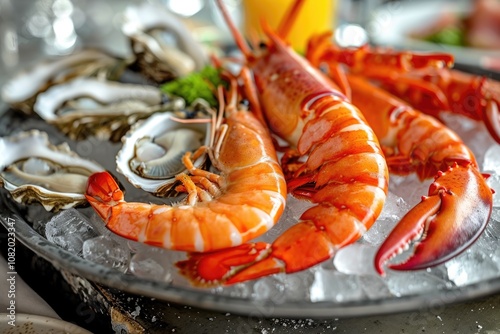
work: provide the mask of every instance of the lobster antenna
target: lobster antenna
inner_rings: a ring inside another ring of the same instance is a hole
[[[247,60],[252,56],[252,54],[249,45],[248,45],[240,32],[239,32],[231,18],[224,4],[223,5],[223,0],[216,0],[216,3],[222,14],[226,23],[232,34],[236,44]]]
[[[277,30],[277,35],[285,41],[289,33],[297,18],[301,8],[305,1],[306,0],[296,0],[289,8],[282,19],[279,26]]]

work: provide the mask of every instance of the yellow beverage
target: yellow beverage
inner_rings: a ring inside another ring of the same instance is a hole
[[[295,50],[301,52],[305,50],[306,44],[310,36],[316,33],[328,31],[333,29],[335,25],[335,10],[337,0],[307,0],[303,5],[293,27],[288,35],[287,40]],[[295,0],[243,0],[243,25],[244,31],[248,37],[259,36],[262,32],[260,23],[263,18],[274,30],[278,27],[284,15]]]

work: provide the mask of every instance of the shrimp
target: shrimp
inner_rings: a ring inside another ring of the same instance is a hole
[[[250,99],[255,109],[261,111],[269,127],[274,134],[287,141],[291,147],[282,160],[289,191],[295,195],[309,200],[315,204],[303,213],[298,222],[282,234],[272,243],[250,243],[226,250],[205,254],[191,254],[189,259],[178,264],[180,271],[194,282],[206,281],[205,273],[217,271],[221,275],[215,279],[223,284],[231,284],[280,272],[290,273],[306,269],[333,257],[336,250],[358,240],[379,216],[386,199],[388,182],[388,169],[377,138],[361,113],[339,90],[336,85],[283,42],[302,0],[298,0],[275,35],[265,24],[264,30],[270,42],[262,48],[252,52],[232,23],[221,1],[217,2],[245,59],[245,66],[252,71],[255,87],[250,80],[246,80],[245,90],[258,98]]]
[[[182,184],[180,188],[187,192],[186,198],[179,203],[170,205],[126,202],[123,193],[108,172],[95,173],[89,177],[85,196],[90,204],[104,221],[108,229],[123,237],[155,246],[175,250],[194,252],[206,252],[240,245],[264,233],[276,223],[283,212],[286,200],[286,183],[269,132],[250,111],[237,109],[237,86],[233,81],[232,89],[227,93],[228,105],[224,106],[223,92],[219,88],[220,109],[215,126],[217,130],[214,143],[208,147],[202,146],[192,155],[190,151],[184,156],[183,161],[189,173],[180,173],[176,177]],[[212,163],[219,173],[202,170],[193,166],[193,161],[206,151]]]

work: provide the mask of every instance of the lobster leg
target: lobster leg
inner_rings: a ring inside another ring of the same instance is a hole
[[[317,67],[326,62],[330,68],[340,63],[345,65],[350,73],[362,76],[367,79],[375,82],[386,90],[404,100],[420,111],[438,118],[442,112],[451,112],[460,114],[475,120],[484,122],[493,139],[500,143],[500,116],[498,109],[500,102],[500,82],[489,78],[466,73],[453,69],[453,55],[444,53],[420,53],[405,51],[397,51],[386,48],[374,48],[367,45],[357,48],[341,48],[334,44],[331,33],[323,33],[310,39],[307,49],[307,59]]]

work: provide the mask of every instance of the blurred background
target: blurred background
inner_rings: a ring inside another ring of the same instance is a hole
[[[500,47],[500,2],[495,0],[424,1],[341,0],[314,1],[317,17],[323,17],[325,8],[329,9],[331,26],[337,28],[337,40],[342,45],[360,45],[369,41],[379,44],[418,49],[443,49],[458,53],[479,49],[487,53]],[[0,59],[6,74],[11,74],[22,64],[42,55],[65,55],[83,46],[102,46],[115,53],[124,54],[128,53],[128,45],[120,29],[123,18],[123,10],[127,5],[140,3],[148,0],[123,0],[100,1],[76,0],[0,0]],[[186,21],[200,40],[207,42],[225,40],[227,31],[219,16],[214,9],[214,2],[205,0],[149,0],[161,4]],[[239,26],[243,23],[243,8],[252,8],[247,3],[258,2],[254,0],[225,0]],[[459,54],[459,60],[470,61],[466,55]],[[276,3],[287,3],[291,0],[280,0]],[[329,8],[319,3],[330,2]],[[493,55],[498,57],[498,50]]]

